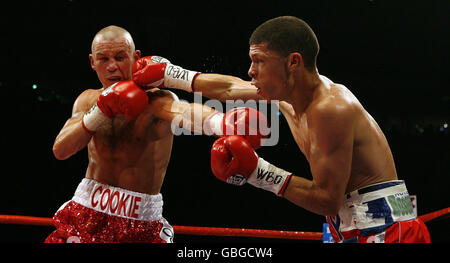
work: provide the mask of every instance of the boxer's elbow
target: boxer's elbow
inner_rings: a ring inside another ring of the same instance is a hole
[[[71,156],[77,151],[73,149],[75,147],[70,147],[68,144],[61,140],[58,140],[58,137],[55,141],[55,142],[52,149],[54,155],[56,159],[61,160],[65,160],[69,158]]]
[[[323,201],[322,199],[322,212],[321,214],[325,216],[333,216],[337,215],[339,211],[342,206],[342,202],[341,198],[331,196],[327,196],[326,198],[325,196]]]
[[[65,130],[61,131],[56,138],[54,142],[52,150],[54,155],[56,159],[60,160],[64,160],[70,157],[85,147],[89,143],[91,136],[86,133],[83,128],[80,128],[81,133],[70,133]]]
[[[317,191],[304,192],[292,191],[292,190],[286,194],[288,188],[285,193],[284,197],[295,204],[308,210],[316,214],[324,216],[333,216],[337,215],[342,205],[342,202],[340,198],[334,198],[330,195],[324,194],[321,190],[319,194]]]
[[[53,146],[53,153],[56,159],[60,160],[64,160],[70,157],[70,155],[66,153],[61,145],[57,143],[56,142]]]
[[[325,207],[323,212],[322,215],[327,216],[333,216],[337,215],[340,209],[340,206],[335,205],[330,202],[330,204],[329,204]]]

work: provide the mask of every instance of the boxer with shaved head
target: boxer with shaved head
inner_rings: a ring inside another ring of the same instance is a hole
[[[64,204],[56,213],[53,219],[57,229],[46,238],[45,242],[172,242],[173,229],[162,215],[163,200],[160,192],[169,162],[173,143],[173,135],[172,124],[175,119],[178,126],[200,133],[205,133],[204,127],[221,127],[225,125],[226,115],[204,105],[180,101],[174,93],[156,88],[142,89],[131,80],[132,67],[141,54],[135,47],[132,37],[125,29],[115,26],[110,26],[98,31],[92,42],[92,52],[89,56],[91,67],[96,72],[102,87],[98,89],[87,89],[78,96],[73,105],[72,115],[66,122],[54,141],[53,151],[56,159],[65,160],[87,146],[89,161],[84,177],[78,186],[72,199]],[[211,131],[208,135],[223,135]]]

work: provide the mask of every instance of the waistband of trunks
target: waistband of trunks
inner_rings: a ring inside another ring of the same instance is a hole
[[[360,199],[366,199],[363,201],[369,201],[387,196],[393,194],[400,192],[406,192],[406,186],[403,180],[392,180],[394,181],[389,181],[373,184],[359,189],[346,194],[346,202],[353,200]],[[358,200],[361,201],[363,200]]]
[[[404,181],[398,180],[394,181],[390,181],[367,186],[347,194],[344,202],[335,220],[335,227],[341,234],[358,229],[361,233],[378,232],[386,228],[395,222],[411,220],[415,218],[410,198]]]
[[[160,220],[162,216],[163,199],[161,194],[151,195],[136,192],[100,183],[91,179],[84,178],[78,186],[72,199],[74,201],[93,210],[115,216],[131,219],[145,221],[153,221]]]

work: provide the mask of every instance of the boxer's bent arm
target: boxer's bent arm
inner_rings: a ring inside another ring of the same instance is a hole
[[[257,94],[257,89],[255,86],[251,85],[249,81],[245,81],[239,78],[232,76],[219,74],[209,73],[200,73],[195,79],[193,83],[193,92],[201,92],[203,97],[204,96],[212,99],[216,99],[224,102],[227,100],[237,100],[239,99],[244,101],[251,100],[263,100],[263,98]]]
[[[353,126],[352,111],[347,107],[339,108],[336,106],[332,106],[328,109],[326,109],[313,116],[313,120],[309,121],[311,138],[310,154],[308,158],[313,180],[308,180],[304,178],[293,176],[290,181],[284,193],[284,197],[295,204],[315,213],[323,215],[336,215],[342,205],[347,184],[350,176],[353,147]]]
[[[63,160],[68,158],[82,149],[88,144],[92,136],[86,132],[81,123],[84,114],[90,107],[87,99],[90,91],[85,91],[77,98],[73,106],[71,118],[68,119],[56,138],[53,147],[53,152],[55,157],[60,160]]]

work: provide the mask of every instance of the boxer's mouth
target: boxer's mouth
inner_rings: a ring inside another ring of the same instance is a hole
[[[257,89],[257,90],[258,95],[261,91],[261,88],[257,86],[258,85],[254,82],[251,82],[251,85],[255,86]]]
[[[112,77],[109,77],[108,80],[113,82],[117,82],[121,80],[121,77],[117,77],[116,76]]]

